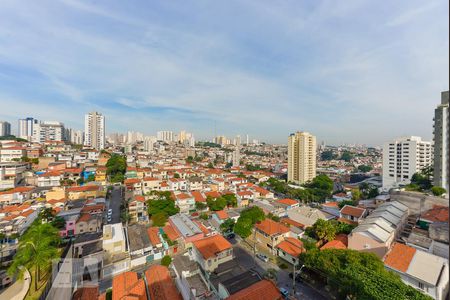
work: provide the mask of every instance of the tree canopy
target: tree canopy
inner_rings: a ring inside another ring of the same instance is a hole
[[[126,159],[124,156],[113,153],[106,163],[107,170],[106,172],[110,177],[110,181],[113,182],[123,182],[124,178],[124,173],[125,175],[127,165],[126,164]]]
[[[234,219],[229,218],[223,222],[220,226],[222,233],[231,232],[233,231],[235,224],[235,223]]]
[[[350,162],[353,157],[352,153],[348,151],[344,151],[341,155],[340,159],[346,161],[346,162]]]
[[[265,215],[261,208],[257,207],[258,206],[253,206],[242,211],[239,218],[234,227],[234,232],[243,238],[246,238],[251,235],[252,229],[255,223],[261,221],[265,219]]]
[[[339,294],[340,298],[385,300],[392,299],[432,299],[413,288],[403,283],[398,275],[386,270],[382,261],[372,253],[360,252],[353,250],[348,250],[328,249],[321,251],[312,248],[310,251],[304,252],[300,255],[300,259],[307,268],[326,278],[331,288]]]
[[[438,186],[433,186],[431,189],[431,190],[433,194],[433,195],[437,196],[441,196],[442,194],[446,193],[446,189]]]

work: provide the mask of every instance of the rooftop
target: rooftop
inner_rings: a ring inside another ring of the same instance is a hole
[[[232,248],[232,246],[229,241],[225,239],[222,235],[212,235],[214,236],[207,237],[200,240],[194,241],[193,244],[201,254],[205,260],[215,256],[219,253]]]
[[[255,227],[256,228],[270,236],[278,234],[283,234],[289,232],[289,228],[281,224],[270,219],[266,219],[256,224]]]

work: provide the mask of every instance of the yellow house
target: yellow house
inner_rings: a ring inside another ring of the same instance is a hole
[[[98,166],[95,175],[95,181],[96,181],[103,184],[103,185],[106,184],[106,174],[107,168],[103,166]]]
[[[66,194],[64,188],[58,187],[53,187],[52,189],[47,192],[45,197],[46,201],[54,199],[60,200],[58,199],[64,199],[66,198]]]
[[[81,186],[71,187],[67,189],[67,196],[69,200],[74,200],[92,198],[104,197],[105,195],[105,191],[104,193],[103,188],[95,185],[84,185],[86,186]]]
[[[276,222],[270,219],[266,219],[255,225],[254,232],[249,238],[254,242],[254,238],[261,247],[267,250],[272,254],[276,254],[276,246],[283,241],[288,237],[290,232],[289,228],[285,226],[278,222]]]

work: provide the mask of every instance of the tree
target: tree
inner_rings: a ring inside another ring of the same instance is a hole
[[[215,167],[214,166],[212,162],[209,162],[207,166],[207,167],[211,169]]]
[[[174,178],[180,178],[180,174],[178,173],[174,173]]]
[[[300,254],[300,261],[304,264],[306,268],[312,270],[327,281],[331,288],[339,294],[337,298],[346,299],[373,299],[377,300],[400,299],[431,299],[430,297],[403,283],[398,275],[385,269],[382,261],[372,253],[360,252],[354,250],[328,249],[320,251],[315,248]]]
[[[204,210],[207,206],[208,205],[202,202],[195,202],[195,206],[197,210]]]
[[[167,222],[168,216],[166,212],[159,212],[157,213],[152,215],[151,218],[152,222],[152,226],[158,227],[162,227],[165,226],[166,222]]]
[[[350,162],[353,157],[354,156],[350,153],[352,152],[346,151],[345,150],[342,154],[340,159],[346,161],[346,162]]]
[[[336,233],[336,229],[334,225],[331,223],[327,221],[319,218],[307,232],[311,238],[316,238],[323,243],[327,241],[332,241],[335,237]]]
[[[280,221],[280,217],[272,214],[273,213],[268,213],[267,218],[272,219],[274,221],[278,222]]]
[[[359,165],[357,169],[358,169],[358,171],[365,173],[370,172],[373,168],[371,166],[365,165]]]
[[[56,213],[53,208],[49,207],[51,208],[45,208],[39,213],[39,217],[41,220],[45,220],[47,222],[51,222],[54,218],[56,214]]]
[[[356,189],[352,189],[351,191],[352,197],[353,202],[358,201],[361,199],[361,192],[357,187]]]
[[[237,207],[237,199],[235,195],[236,194],[226,194],[222,196],[226,201],[228,207]]]
[[[165,255],[162,259],[161,261],[161,265],[168,267],[171,264],[172,260],[172,259],[169,255]]]
[[[328,150],[321,152],[321,160],[324,161],[332,160],[336,158],[336,157],[333,152],[334,151]]]
[[[340,209],[341,209],[346,205],[350,205],[354,206],[355,205],[355,201],[351,200],[344,200],[338,203],[339,210]]]
[[[66,224],[66,223],[65,219],[60,216],[56,216],[51,222],[51,225],[58,229],[62,229],[65,228]]]
[[[229,218],[223,222],[220,226],[222,233],[231,232],[233,231],[235,224],[235,223],[234,219]]]
[[[50,266],[52,259],[58,258],[58,252],[56,248],[60,241],[57,229],[48,223],[40,224],[35,221],[20,239],[16,255],[14,256],[13,261],[8,270],[9,275],[19,274],[19,276],[23,276],[24,268],[20,268],[23,266],[27,268],[31,268],[34,267],[34,273],[35,291],[39,290],[37,284],[40,279],[41,270]]]
[[[227,205],[227,201],[226,199],[222,197],[214,198],[208,196],[206,200],[208,206],[211,211],[216,211],[223,210]]]
[[[175,215],[179,212],[179,208],[176,207],[174,201],[172,200],[151,200],[147,202],[148,210],[148,214],[151,216],[162,212],[166,213],[167,216]]]
[[[124,156],[113,153],[106,163],[107,171],[106,169],[106,174],[109,175],[110,181],[114,183],[115,182],[123,182],[124,178],[124,175],[126,171],[126,159]]]
[[[201,213],[199,217],[204,220],[206,220],[210,217],[207,216],[209,215],[205,213]]]
[[[78,180],[77,178],[77,184],[80,185],[84,184],[84,180],[81,176]]]
[[[251,220],[252,224],[262,221],[265,219],[265,215],[263,210],[260,208],[256,206],[253,206],[242,211],[240,215],[240,218],[247,218]]]
[[[248,218],[244,218],[240,217],[236,223],[234,227],[234,232],[243,238],[246,238],[250,236],[252,232],[253,225],[252,220]]]
[[[193,163],[194,162],[194,158],[192,156],[188,156],[186,159],[186,163]]]
[[[95,174],[90,174],[87,179],[86,182],[90,182],[95,181]]]
[[[433,186],[431,189],[431,190],[433,194],[433,195],[437,196],[441,196],[442,194],[446,193],[446,189],[438,186]]]

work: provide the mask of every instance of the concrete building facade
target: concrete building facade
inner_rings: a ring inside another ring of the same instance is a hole
[[[311,180],[316,176],[316,137],[307,132],[297,132],[290,135],[288,139],[288,181],[293,182],[298,184],[302,184]]]
[[[105,149],[105,117],[101,114],[97,112],[92,112],[85,115],[85,134],[84,145],[89,146],[96,149]]]
[[[435,109],[434,124],[434,172],[434,185],[439,186],[444,188],[448,191],[449,183],[448,179],[449,165],[449,97],[449,91],[445,91],[441,93],[441,104]]]

